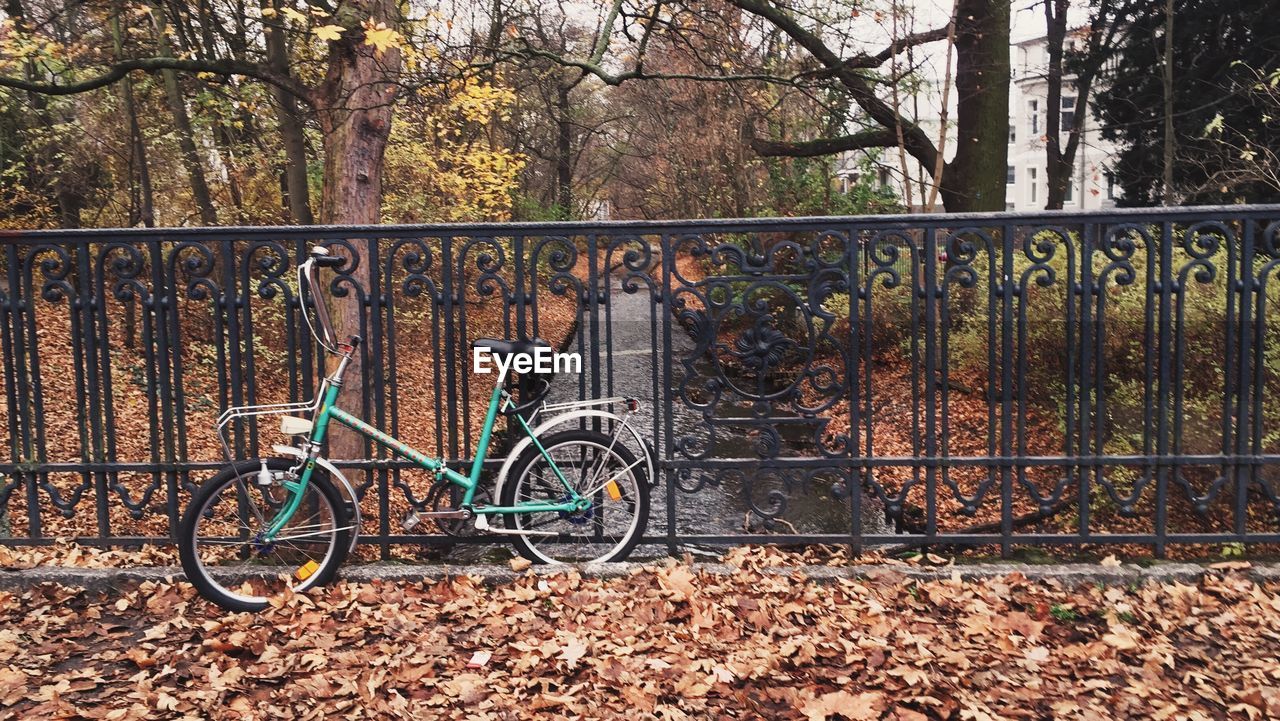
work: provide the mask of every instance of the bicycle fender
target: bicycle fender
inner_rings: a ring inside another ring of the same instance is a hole
[[[336,481],[340,491],[353,510],[353,523],[354,531],[351,538],[349,551],[354,550],[359,536],[361,525],[360,510],[358,497],[353,487],[343,473],[327,459],[321,457],[316,459],[317,463],[329,473]],[[302,450],[292,446],[284,445],[271,445],[272,450],[279,454],[295,458],[302,459],[305,455]]]
[[[544,421],[533,429],[533,435],[538,436],[551,428],[569,421],[573,421],[585,418],[600,418],[621,423],[623,419],[616,414],[596,409],[586,409],[558,415]],[[507,456],[497,475],[492,496],[496,499],[501,497],[502,490],[511,468],[526,449],[532,446],[532,438],[526,436],[514,446]],[[646,443],[632,425],[628,424],[626,428],[645,456],[645,462],[648,473],[648,481],[651,486],[656,484],[654,460],[650,445]]]

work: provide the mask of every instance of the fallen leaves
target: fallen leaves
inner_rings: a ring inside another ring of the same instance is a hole
[[[563,661],[566,667],[570,669],[576,668],[580,659],[588,652],[588,646],[576,637],[570,637],[560,649],[557,658]]]
[[[838,715],[853,721],[860,721],[879,718],[885,703],[884,695],[877,692],[851,693],[847,691],[834,691],[815,698],[802,706],[801,711],[809,721],[824,721]]]
[[[159,546],[147,545],[134,549],[107,549],[79,544],[70,539],[62,538],[47,546],[14,547],[0,545],[0,568],[21,569],[49,566],[88,568],[108,568],[130,566],[176,566],[179,562],[176,546]]]
[[[1033,582],[1018,574],[984,580],[835,579],[822,583],[753,568],[769,565],[764,554],[742,552],[735,573],[716,576],[681,564],[651,567],[614,579],[584,578],[576,572],[526,575],[490,588],[469,577],[417,583],[338,584],[310,595],[291,597],[262,614],[220,614],[184,583],[145,583],[106,595],[48,585],[0,595],[0,717],[175,718],[558,718],[606,717],[819,719],[823,721],[1034,718],[1272,718],[1280,711],[1280,613],[1276,614],[1277,583],[1260,584],[1228,571],[1192,585],[1177,583],[1116,587]]]
[[[669,594],[672,599],[678,601],[685,601],[692,597],[696,589],[693,574],[687,565],[679,565],[658,571],[658,579],[660,584]]]

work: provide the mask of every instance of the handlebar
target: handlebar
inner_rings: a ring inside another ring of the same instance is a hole
[[[297,267],[302,315],[309,331],[321,346],[330,352],[339,354],[337,338],[326,306],[319,294],[318,268],[322,267],[335,268],[340,266],[346,261],[342,257],[329,255],[328,250],[322,246],[316,246],[311,249],[309,258]],[[305,291],[310,292],[315,310],[318,329],[312,324],[306,308]]]

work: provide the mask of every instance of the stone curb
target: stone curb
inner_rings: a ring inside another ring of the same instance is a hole
[[[828,583],[843,579],[895,583],[907,580],[932,581],[951,579],[957,573],[962,580],[983,580],[1019,573],[1032,580],[1069,585],[1088,583],[1123,584],[1131,583],[1170,582],[1193,583],[1210,574],[1220,575],[1228,571],[1190,563],[1159,563],[1146,567],[1127,565],[1109,567],[1093,564],[1044,564],[991,563],[967,565],[931,567],[877,564],[845,566],[783,566],[757,569],[762,574],[802,578],[817,583]],[[170,581],[183,579],[183,575],[179,567],[89,568],[46,566],[26,569],[0,569],[0,590],[18,591],[49,582],[94,591],[109,591],[127,588],[144,581]],[[476,577],[489,586],[508,583],[526,575],[552,576],[565,571],[564,567],[533,567],[520,573],[501,565],[426,566],[391,564],[347,565],[340,570],[339,579],[355,582],[416,582],[462,576]],[[586,565],[575,567],[585,577],[609,579],[623,577],[642,570],[661,567],[661,562]],[[1256,564],[1241,571],[1257,582],[1280,582],[1280,564]],[[696,563],[693,568],[700,574],[727,577],[739,572],[738,568],[720,563]]]

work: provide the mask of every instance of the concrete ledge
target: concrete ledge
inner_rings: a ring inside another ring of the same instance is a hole
[[[789,566],[760,568],[759,572],[767,575],[794,576],[819,583],[848,579],[887,583],[947,580],[958,574],[963,580],[982,580],[1018,573],[1032,580],[1071,585],[1086,583],[1124,584],[1129,583],[1170,582],[1193,583],[1210,574],[1220,575],[1230,571],[1197,564],[1171,562],[1142,567],[1127,565],[1109,567],[1093,564],[1039,564],[997,563],[930,567],[875,564],[847,566]],[[144,581],[176,581],[184,578],[180,567],[89,568],[45,566],[26,569],[0,569],[0,590],[22,590],[46,583],[53,583],[95,591],[126,589]],[[493,585],[508,583],[526,575],[550,576],[565,572],[565,567],[534,567],[519,573],[504,565],[435,565],[368,564],[344,566],[338,578],[353,582],[417,582],[461,576],[473,576]],[[595,564],[575,567],[585,578],[618,578],[646,568],[660,567],[662,563],[639,563]],[[1259,564],[1237,571],[1259,582],[1280,582],[1280,564]],[[697,563],[694,567],[699,574],[728,577],[740,572],[738,568],[720,563]]]

